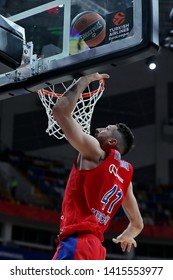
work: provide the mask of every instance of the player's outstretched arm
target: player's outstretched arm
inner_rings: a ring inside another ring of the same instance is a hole
[[[135,239],[134,238],[138,235],[139,235],[143,228],[143,220],[140,213],[136,199],[133,193],[133,189],[132,184],[131,182],[130,185],[128,188],[127,194],[125,199],[124,200],[122,205],[123,209],[129,220],[129,224],[122,234],[120,234],[117,238],[113,238],[113,242],[117,244],[120,243],[123,252],[127,249],[128,252],[130,252],[132,246],[137,247],[137,243]]]
[[[53,108],[53,114],[57,117],[60,115],[64,114],[65,115],[71,115],[72,111],[73,111],[80,96],[91,82],[102,79],[103,78],[109,78],[109,75],[107,74],[103,74],[96,73],[88,75],[87,75],[80,78],[77,81],[74,85],[70,87],[66,93],[60,98],[58,102]]]
[[[53,108],[53,115],[55,119],[63,131],[66,138],[74,148],[78,150],[81,154],[87,158],[92,158],[98,155],[102,152],[99,144],[97,140],[93,137],[83,132],[81,126],[77,122],[72,116],[72,113],[80,96],[88,85],[95,80],[99,80],[103,78],[109,78],[109,75],[105,74],[94,73],[94,74],[87,75],[80,78],[75,85],[72,86],[60,99]]]

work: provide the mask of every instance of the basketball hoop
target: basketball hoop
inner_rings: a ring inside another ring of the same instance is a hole
[[[87,87],[87,92],[82,93],[81,97],[78,100],[75,108],[72,113],[73,116],[76,120],[81,126],[84,132],[85,132],[90,135],[90,128],[92,115],[94,111],[94,107],[96,103],[102,95],[104,91],[105,87],[105,84],[104,79],[100,79],[102,80],[96,81],[94,82]],[[60,84],[61,89],[64,93],[57,93],[56,94],[58,85],[49,87],[48,89],[41,89],[37,91],[39,97],[46,111],[46,112],[48,119],[48,126],[46,130],[46,131],[50,136],[54,135],[56,138],[61,139],[66,137],[61,129],[61,128],[55,120],[53,116],[52,111],[53,106],[57,103],[62,96],[66,92],[79,80],[74,79],[70,86],[68,87],[63,83]],[[95,85],[96,89],[92,90],[91,92],[90,87]],[[56,88],[56,93],[55,91]]]

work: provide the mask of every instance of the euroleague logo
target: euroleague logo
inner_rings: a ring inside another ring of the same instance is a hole
[[[113,19],[113,23],[117,26],[118,26],[124,23],[125,19],[125,14],[122,12],[117,12],[114,17]]]

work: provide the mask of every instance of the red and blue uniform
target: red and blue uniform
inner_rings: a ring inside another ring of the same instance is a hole
[[[131,164],[121,159],[120,153],[112,149],[107,158],[97,167],[89,170],[78,170],[76,167],[76,162],[73,166],[69,177],[64,195],[60,225],[60,233],[58,238],[59,242],[56,253],[52,259],[81,260],[91,259],[101,260],[105,259],[106,250],[102,245],[104,238],[104,233],[108,226],[110,221],[117,211],[126,195],[128,187],[132,179],[133,169]]]

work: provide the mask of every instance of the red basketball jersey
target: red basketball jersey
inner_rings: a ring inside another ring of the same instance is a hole
[[[73,165],[67,184],[62,205],[62,212],[60,224],[60,233],[59,238],[62,239],[70,235],[75,232],[82,233],[92,233],[99,237],[102,242],[104,240],[103,235],[108,226],[111,219],[117,211],[126,195],[127,189],[132,178],[133,168],[129,163],[121,159],[120,153],[116,150],[112,150],[108,157],[98,166],[90,170],[76,170],[76,164]]]

